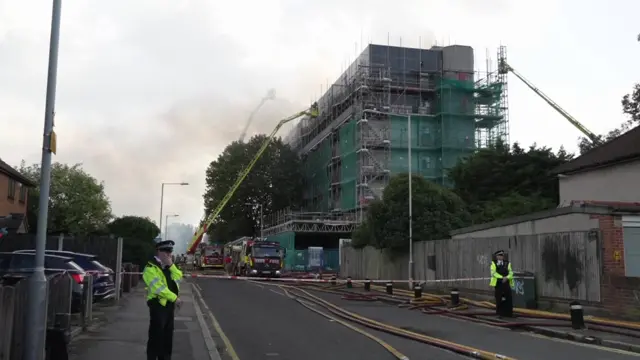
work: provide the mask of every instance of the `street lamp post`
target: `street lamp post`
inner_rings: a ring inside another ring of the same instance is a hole
[[[27,314],[25,330],[26,335],[23,355],[25,360],[39,360],[44,358],[46,329],[47,280],[45,276],[44,266],[47,231],[49,195],[50,189],[52,155],[55,151],[55,141],[54,124],[59,42],[61,10],[61,0],[53,0],[49,50],[44,126],[41,165],[39,206],[35,252],[35,264],[34,271],[30,278]]]
[[[411,119],[411,115],[407,115],[408,129],[408,178],[409,176],[408,190],[409,232],[409,255],[408,272],[409,284],[410,288],[413,288],[414,265],[413,252],[413,242],[412,209],[412,142]]]
[[[246,206],[258,206],[259,208],[260,229],[260,238],[263,239],[264,228],[263,223],[264,223],[263,214],[263,205],[260,203],[257,204],[253,203],[245,203]]]
[[[165,183],[163,182],[161,186],[161,191],[160,208],[160,212],[159,227],[160,231],[162,230],[163,214],[163,209],[164,189],[165,185],[166,185],[186,186],[190,184],[186,182],[179,182]]]
[[[413,242],[412,209],[412,135],[411,126],[412,114],[403,115],[405,114],[395,114],[373,110],[364,110],[364,112],[398,116],[407,118],[407,134],[408,147],[407,151],[408,161],[408,175],[409,179],[408,184],[408,215],[409,227],[408,231],[409,243],[408,278],[410,288],[413,288],[414,265],[413,252]]]
[[[168,233],[168,218],[171,217],[177,217],[180,215],[176,214],[169,214],[165,216],[165,229],[164,234],[166,238],[165,240],[169,240]]]

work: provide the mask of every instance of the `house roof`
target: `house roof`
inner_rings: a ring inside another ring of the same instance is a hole
[[[559,166],[552,171],[553,174],[568,174],[614,164],[640,158],[640,126],[639,126],[614,139],[594,148],[582,155],[566,163]]]
[[[35,188],[36,184],[16,170],[8,164],[1,159],[0,160],[0,173],[3,173],[26,186]]]

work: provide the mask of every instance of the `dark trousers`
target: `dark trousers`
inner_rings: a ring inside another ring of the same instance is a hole
[[[503,283],[501,278],[495,286],[495,289],[496,315],[504,317],[513,317],[513,310],[512,291],[509,282]]]
[[[150,321],[148,333],[147,352],[147,360],[170,360],[172,353],[173,334],[174,328],[174,303],[169,303],[165,306],[160,305],[157,300],[150,300],[148,304],[150,315]]]

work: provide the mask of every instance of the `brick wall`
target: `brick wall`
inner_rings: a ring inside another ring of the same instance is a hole
[[[640,317],[640,278],[630,278],[625,275],[623,232],[621,216],[609,215],[592,215],[591,218],[599,219],[599,225],[602,235],[602,264],[603,266],[601,284],[601,298],[603,306],[608,312],[615,315],[629,317]],[[619,203],[614,205],[623,205]]]
[[[0,216],[6,216],[12,213],[17,213],[26,214],[26,198],[24,202],[19,201],[20,189],[21,184],[16,184],[15,191],[14,199],[9,199],[8,196],[9,183],[9,179],[4,173],[0,173]]]

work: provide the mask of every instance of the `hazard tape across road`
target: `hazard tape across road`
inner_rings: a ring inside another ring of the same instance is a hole
[[[464,282],[483,281],[490,280],[490,277],[465,278],[447,279],[431,280],[415,279],[410,281],[405,279],[399,280],[393,280],[389,279],[385,280],[361,279],[338,279],[316,278],[300,278],[278,277],[239,276],[223,275],[213,275],[197,273],[196,272],[190,273],[183,272],[183,277],[188,278],[199,278],[229,280],[262,281],[304,283],[365,283],[369,282],[374,283],[410,283],[408,282],[427,284]],[[19,273],[31,273],[34,268],[23,268],[19,269],[12,269],[12,272]],[[67,269],[59,269],[47,268],[47,270],[63,273],[76,273]],[[120,274],[137,275],[142,275],[142,272],[123,272]],[[85,273],[90,274],[91,272]]]
[[[380,280],[358,279],[334,279],[299,278],[275,277],[239,276],[225,275],[212,275],[196,273],[183,273],[183,277],[231,280],[267,281],[303,283],[330,283],[334,282],[339,283],[345,283],[349,282],[354,283],[365,283],[369,282],[374,283],[407,283],[411,282],[418,283],[443,283],[464,282],[483,281],[490,280],[490,277],[466,278],[432,280],[423,280],[419,279],[409,280]],[[139,272],[123,272],[123,274],[132,274],[139,275],[143,273]]]

